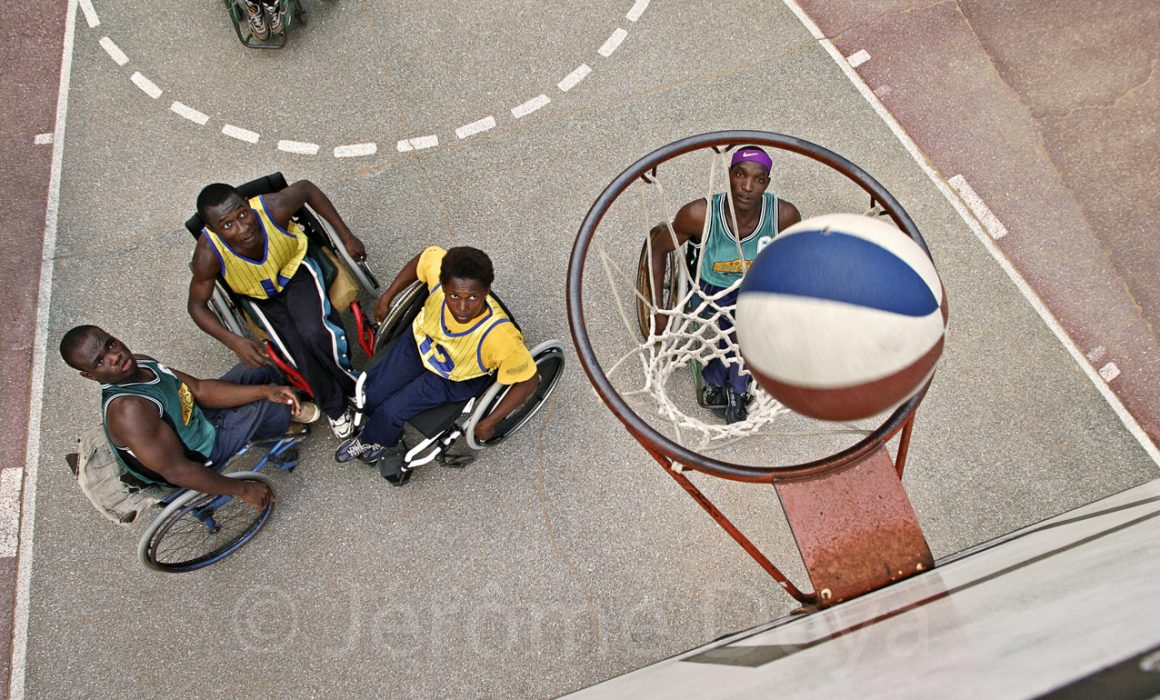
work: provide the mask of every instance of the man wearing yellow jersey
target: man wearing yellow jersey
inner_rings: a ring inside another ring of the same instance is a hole
[[[365,414],[368,420],[361,434],[342,443],[336,453],[337,462],[345,462],[357,458],[369,464],[378,462],[382,475],[396,474],[403,463],[404,449],[400,442],[405,422],[432,407],[467,399],[478,394],[493,380],[512,387],[496,409],[476,425],[475,437],[482,442],[491,438],[499,421],[520,406],[535,390],[539,380],[536,366],[521,333],[498,302],[489,295],[494,276],[492,262],[484,252],[470,247],[443,248],[429,246],[405,266],[376,303],[375,318],[380,321],[385,317],[395,296],[417,279],[426,284],[430,293],[412,327],[410,336],[405,335],[390,346],[386,356],[369,370],[365,383]]]
[[[353,415],[346,400],[354,392],[354,377],[348,366],[347,336],[338,310],[331,307],[319,265],[307,256],[307,235],[290,217],[306,203],[332,226],[356,263],[366,259],[364,244],[354,236],[324,193],[312,183],[303,179],[280,191],[247,200],[232,186],[217,183],[204,187],[197,200],[197,211],[206,225],[195,247],[187,308],[198,327],[234,351],[245,366],[256,367],[272,364],[260,342],[235,334],[225,327],[207,305],[219,276],[236,293],[251,297],[285,344],[338,437],[345,438],[353,434]]]

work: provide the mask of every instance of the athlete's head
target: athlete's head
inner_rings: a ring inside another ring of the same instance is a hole
[[[72,328],[62,338],[60,345],[60,353],[66,364],[80,372],[82,376],[104,384],[114,384],[125,380],[136,372],[137,364],[131,352],[123,343],[100,328],[92,325],[83,325]]]
[[[446,253],[441,263],[440,278],[444,293],[448,310],[458,323],[466,323],[479,316],[483,312],[487,296],[494,278],[494,269],[490,258],[481,250],[465,246],[451,248]]]
[[[222,183],[215,183],[207,186],[199,193],[197,200],[197,210],[202,219],[211,230],[221,236],[232,246],[244,246],[252,241],[260,230],[253,210],[238,190],[230,185]]]
[[[772,161],[769,155],[763,150],[755,146],[746,146],[738,149],[732,158],[729,170],[731,191],[735,206],[742,210],[749,210],[759,204],[761,195],[769,186]]]

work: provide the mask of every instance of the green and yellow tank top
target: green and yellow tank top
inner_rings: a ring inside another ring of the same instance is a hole
[[[225,240],[206,226],[201,232],[218,258],[221,268],[221,275],[231,289],[238,294],[260,299],[270,298],[279,294],[296,272],[307,251],[308,241],[305,233],[296,222],[291,221],[285,230],[269,216],[263,199],[259,195],[248,202],[258,219],[263,237],[263,251],[260,259],[251,259],[233,250]]]

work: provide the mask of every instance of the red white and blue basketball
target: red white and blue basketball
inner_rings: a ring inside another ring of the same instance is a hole
[[[741,285],[736,308],[738,342],[748,369],[769,394],[795,412],[823,420],[838,421],[862,419],[899,406],[926,384],[943,349],[948,310],[942,285],[932,261],[917,243],[886,221],[852,214],[833,214],[807,219],[785,230],[758,254]]]

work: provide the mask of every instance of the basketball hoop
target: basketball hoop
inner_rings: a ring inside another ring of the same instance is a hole
[[[585,309],[585,273],[588,254],[601,223],[622,194],[635,183],[656,184],[658,167],[688,153],[709,148],[718,153],[743,145],[758,145],[801,156],[834,170],[870,198],[871,209],[889,217],[899,229],[916,242],[929,257],[929,251],[914,222],[891,193],[858,166],[830,150],[794,137],[761,131],[722,131],[690,137],[664,146],[632,164],[610,183],[596,200],[581,225],[570,259],[567,291],[569,323],[580,361],[599,396],[648,452],[787,592],[800,601],[824,607],[934,566],[933,560],[900,483],[915,413],[929,387],[929,383],[855,443],[828,455],[792,464],[769,466],[744,464],[704,453],[703,442],[695,448],[681,442],[679,425],[675,434],[666,434],[640,415],[624,396],[631,393],[615,386],[605,369],[587,329],[591,316]],[[817,593],[802,593],[736,528],[682,472],[686,468],[731,481],[774,485]],[[637,303],[636,314],[620,311],[624,323],[633,315],[642,332],[655,327]],[[665,293],[670,300],[680,297],[676,287],[684,271],[674,272],[672,260]],[[617,305],[642,299],[640,291],[622,293],[613,290],[611,296]],[[852,518],[861,519],[860,525],[835,538],[835,529]],[[896,459],[891,460],[885,444],[901,432]],[[646,333],[645,341],[636,352],[648,354],[657,334]],[[772,406],[766,405],[769,420],[786,411],[770,399]],[[646,376],[644,393],[654,392],[657,378]],[[634,277],[639,288],[642,274],[639,267]],[[616,261],[603,260],[605,269],[616,265]],[[629,264],[636,262],[636,248]],[[642,262],[648,249],[639,253]]]

